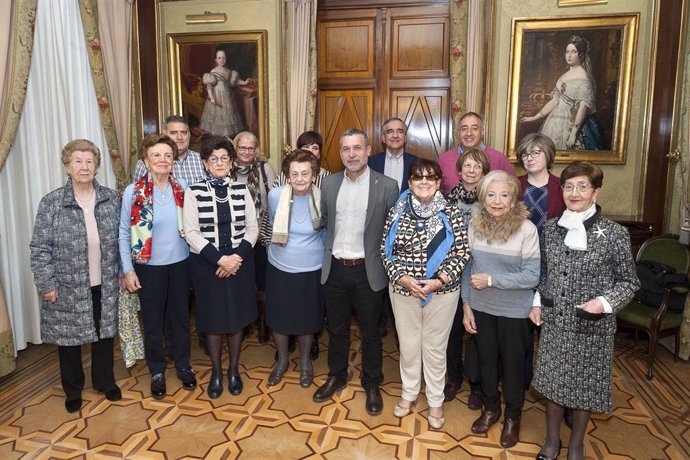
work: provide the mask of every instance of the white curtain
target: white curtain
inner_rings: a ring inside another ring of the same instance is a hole
[[[289,138],[285,141],[295,149],[298,136],[306,130],[308,100],[310,96],[309,91],[309,81],[310,73],[309,62],[310,50],[311,12],[312,4],[311,0],[286,0],[285,4],[286,20],[286,31],[285,35],[286,45],[287,80],[288,132]]]
[[[39,299],[30,269],[29,246],[35,215],[40,199],[50,191],[64,185],[66,177],[60,158],[61,149],[69,140],[83,137],[94,142],[102,152],[98,180],[103,185],[114,187],[115,181],[96,101],[77,0],[38,0],[33,53],[26,100],[14,144],[4,168],[0,173],[0,275],[5,292],[17,350],[25,348],[28,342],[40,344],[39,315]]]

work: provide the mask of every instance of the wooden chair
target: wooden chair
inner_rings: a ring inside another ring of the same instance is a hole
[[[620,327],[635,328],[635,346],[637,345],[638,331],[643,329],[649,337],[649,345],[646,378],[650,381],[653,377],[653,366],[658,338],[674,335],[675,339],[675,347],[674,362],[678,359],[680,344],[680,328],[682,321],[682,313],[667,312],[670,292],[687,292],[686,288],[674,287],[666,289],[660,308],[651,307],[634,300],[624,308],[617,313],[617,322]],[[690,248],[678,242],[678,237],[674,235],[662,235],[648,240],[641,246],[637,255],[637,261],[646,260],[656,261],[674,268],[677,272],[688,274],[690,269]]]

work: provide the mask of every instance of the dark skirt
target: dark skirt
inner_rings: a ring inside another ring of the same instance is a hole
[[[197,317],[197,329],[205,333],[218,334],[233,333],[242,329],[254,321],[258,315],[256,298],[254,259],[250,257],[246,258],[236,274],[227,278],[218,278],[215,273],[218,267],[205,260],[202,256],[195,254],[190,254],[192,284],[195,289]]]
[[[282,271],[268,263],[267,267],[266,310],[266,321],[268,326],[280,334],[291,335],[303,335],[315,333],[321,330],[323,326],[324,308],[322,297],[322,288],[320,282],[321,270],[298,273],[289,273]]]

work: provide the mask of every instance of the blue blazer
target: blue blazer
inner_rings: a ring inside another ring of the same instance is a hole
[[[368,161],[368,164],[371,169],[384,175],[386,152],[384,151],[371,156]],[[400,191],[402,192],[408,189],[408,170],[410,165],[417,157],[414,155],[407,152],[403,152],[403,178]]]

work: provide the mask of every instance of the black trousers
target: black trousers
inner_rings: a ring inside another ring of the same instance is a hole
[[[85,380],[81,356],[81,345],[73,346],[58,346],[58,355],[62,386],[68,400],[79,398],[83,389]],[[91,375],[93,388],[102,391],[107,391],[116,387],[113,369],[113,338],[101,338],[91,344]],[[97,334],[100,338],[100,327],[102,306],[101,301],[101,286],[93,286],[91,290],[93,309],[93,318]]]
[[[163,345],[163,335],[164,321],[167,315],[170,327],[173,358],[177,369],[182,369],[189,366],[190,352],[189,292],[190,284],[189,263],[187,259],[179,262],[162,266],[152,266],[136,263],[134,267],[142,287],[138,292],[144,326],[144,341],[146,362],[151,374],[164,373],[166,366],[166,362]]]
[[[454,317],[446,352],[448,381],[461,386],[465,369],[463,361],[463,342],[465,330],[462,320],[463,320],[462,298],[460,298],[458,308]],[[468,367],[468,369],[478,367],[478,356],[473,352],[468,352],[465,361],[470,365],[476,367]],[[476,391],[481,391],[481,383],[469,380],[471,390]]]
[[[496,411],[500,408],[500,401],[501,395],[498,389],[499,371],[499,359],[502,365],[502,377],[504,396],[506,405],[505,412],[506,418],[516,419],[520,417],[525,395],[524,377],[527,346],[529,338],[529,318],[510,318],[493,315],[473,310],[477,328],[477,333],[475,337],[479,359],[482,390],[484,394],[484,401],[486,409]]]
[[[379,325],[385,288],[374,292],[368,282],[365,265],[346,267],[334,259],[331,265],[329,276],[325,284],[326,310],[329,334],[329,346],[328,353],[329,375],[343,379],[347,378],[350,337],[350,327],[352,312],[356,313],[360,325],[362,340],[362,371],[361,384],[365,389],[377,387],[383,382],[382,365],[382,342],[379,330]]]

